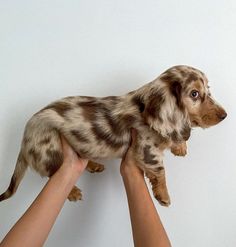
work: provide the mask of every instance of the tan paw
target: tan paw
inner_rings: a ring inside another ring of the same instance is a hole
[[[174,155],[179,156],[185,156],[187,153],[187,146],[184,142],[183,144],[175,145],[171,147],[171,151]]]
[[[74,186],[67,198],[68,198],[69,201],[75,201],[73,202],[80,200],[82,200],[82,195],[81,191],[78,187]]]
[[[87,164],[86,170],[90,172],[91,173],[100,172],[104,171],[105,168],[104,165],[91,161],[89,161],[88,166]]]
[[[165,193],[165,194],[159,192],[155,193],[157,192],[153,192],[154,196],[156,199],[160,204],[161,205],[167,207],[171,204],[171,202],[168,194]]]

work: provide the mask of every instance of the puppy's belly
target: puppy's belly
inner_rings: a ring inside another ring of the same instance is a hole
[[[78,144],[76,148],[76,152],[83,158],[86,158],[91,160],[102,159],[112,159],[119,158],[123,157],[123,156],[127,150],[128,146],[128,144],[129,143],[125,142],[122,147],[118,148],[115,149],[106,144],[103,143],[99,144],[98,143],[91,145],[88,144],[86,145],[79,143]]]

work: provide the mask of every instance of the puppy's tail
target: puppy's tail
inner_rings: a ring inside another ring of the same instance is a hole
[[[9,198],[10,197],[15,193],[23,177],[28,166],[25,159],[22,153],[23,152],[20,152],[18,157],[15,169],[11,179],[10,184],[8,188],[4,193],[0,195],[0,201],[2,201]]]

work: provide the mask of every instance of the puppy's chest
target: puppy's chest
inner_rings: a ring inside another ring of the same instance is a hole
[[[138,138],[138,145],[141,147],[149,146],[156,152],[161,152],[165,150],[165,149],[169,149],[171,146],[173,141],[172,141],[171,137],[163,137],[162,135],[148,127],[149,126],[142,126],[139,128],[137,128],[139,133]]]

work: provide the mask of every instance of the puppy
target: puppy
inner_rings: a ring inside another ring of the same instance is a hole
[[[131,135],[130,129],[135,128],[138,132],[135,148],[135,158],[140,169],[142,169],[151,183],[154,196],[162,206],[167,206],[171,203],[167,190],[163,160],[163,153],[164,149],[170,149],[173,154],[181,156],[186,155],[186,142],[189,138],[192,126],[206,128],[217,124],[227,116],[225,111],[213,98],[210,92],[207,78],[200,70],[187,66],[175,66],[166,71],[153,81],[136,90],[121,96],[95,97],[79,96],[63,98],[50,104],[35,114],[26,125],[20,151],[13,176],[7,191],[0,196],[0,201],[7,199],[14,194],[28,166],[34,169],[42,176],[52,176],[62,164],[63,156],[60,135],[64,136],[80,157],[89,159],[87,170],[91,172],[100,172],[104,169],[103,165],[96,163],[96,159],[111,159],[123,157],[129,146]],[[74,201],[81,199],[82,195],[80,190],[75,185],[67,199]]]

